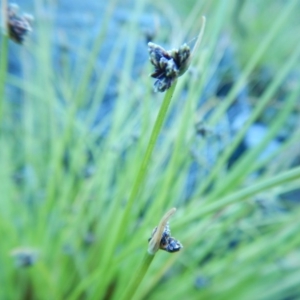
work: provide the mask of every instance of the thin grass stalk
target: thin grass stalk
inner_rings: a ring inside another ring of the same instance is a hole
[[[115,247],[117,243],[122,237],[125,231],[126,225],[128,221],[132,207],[137,196],[139,191],[143,184],[146,176],[148,166],[158,137],[165,119],[167,111],[169,106],[176,86],[176,81],[166,93],[155,123],[150,138],[147,149],[136,178],[127,203],[119,224],[117,233],[114,239],[116,240],[112,244],[112,249],[107,250],[108,253],[112,254]]]
[[[286,141],[282,144],[274,151],[267,157],[258,161],[257,161],[250,166],[249,173],[254,172],[268,165],[272,161],[276,158],[278,158],[278,156],[288,152],[289,148],[292,148],[296,146],[294,145],[298,145],[300,138],[300,132],[299,130],[294,132],[292,136]]]
[[[190,125],[190,121],[187,121],[192,112],[193,102],[196,99],[188,95],[187,98],[188,98],[183,109],[182,116],[176,137],[173,146],[171,146],[173,151],[171,155],[170,161],[166,169],[163,182],[162,181],[163,188],[157,196],[157,205],[150,208],[151,213],[149,214],[152,215],[159,214],[167,205],[171,205],[170,203],[173,199],[168,199],[169,193],[170,188],[178,176],[178,173],[176,169],[181,167],[181,164],[177,163],[180,161],[180,156],[182,153],[182,146],[186,137],[185,133],[188,125]],[[169,153],[166,155],[170,155]]]
[[[1,52],[0,57],[1,55],[0,70],[0,127],[3,117],[4,113],[3,112],[4,108],[5,92],[5,86],[7,73],[8,61],[8,40],[9,40],[7,28],[7,21],[6,17],[7,11],[7,0],[2,0],[1,14],[2,16],[2,35],[1,48]]]
[[[146,0],[140,0],[136,1],[134,11],[131,16],[131,20],[127,29],[129,31],[130,31],[132,36],[130,42],[126,44],[125,50],[125,54],[123,58],[122,65],[120,80],[118,84],[118,96],[116,100],[116,107],[119,108],[114,110],[113,115],[112,127],[110,131],[110,135],[109,139],[112,139],[119,134],[121,123],[123,120],[122,116],[126,115],[126,112],[130,111],[130,107],[125,100],[128,96],[128,90],[130,87],[131,76],[129,75],[134,68],[134,61],[136,50],[137,43],[138,39],[138,33],[136,25],[143,10],[146,2]]]
[[[106,11],[104,15],[103,23],[97,36],[92,50],[90,54],[86,63],[86,67],[83,74],[80,84],[76,92],[74,102],[75,102],[75,106],[79,104],[85,97],[85,93],[88,88],[89,83],[100,51],[107,31],[111,17],[118,2],[118,0],[110,0],[108,4]]]
[[[218,200],[213,203],[209,203],[199,208],[199,203],[195,203],[194,205],[190,206],[189,211],[185,213],[186,219],[178,221],[178,223],[174,224],[174,227],[183,225],[189,223],[202,217],[210,214],[216,212],[226,206],[242,201],[255,195],[259,193],[270,189],[276,187],[283,185],[283,184],[291,182],[300,178],[300,166],[291,170],[283,172],[275,176],[266,179],[238,191],[222,198]]]
[[[291,299],[299,297],[300,291],[299,280],[300,276],[300,272],[296,270],[294,270],[294,272],[292,276],[286,276],[282,278],[278,284],[274,285],[272,285],[272,288],[268,289],[263,288],[263,289],[260,294],[256,293],[257,300],[272,299],[287,299],[291,298]]]
[[[143,284],[142,286],[143,287],[138,290],[136,295],[133,299],[146,299],[147,297],[159,282],[163,276],[171,267],[178,259],[178,255],[181,255],[179,254],[175,255],[177,256],[171,256],[165,261],[163,266],[160,266],[159,270],[157,270],[153,276],[147,280],[147,284]]]
[[[85,123],[89,124],[88,129],[89,131],[91,126],[92,127],[95,121],[96,117],[98,113],[98,109],[100,105],[103,101],[105,92],[108,85],[113,76],[114,71],[117,67],[117,63],[122,49],[123,44],[122,39],[124,39],[125,29],[121,31],[116,39],[112,50],[104,67],[105,71],[99,75],[99,82],[93,94],[93,100],[92,104],[87,113],[87,116],[85,120]]]
[[[7,70],[8,52],[8,41],[9,39],[7,35],[2,35],[1,50],[1,54],[0,73],[0,124],[1,124],[4,114],[4,110],[5,92],[5,87]]]
[[[123,296],[120,298],[124,300],[129,300],[133,299],[134,296],[143,279],[146,274],[149,267],[154,257],[154,255],[150,255],[149,253],[145,253],[145,255],[139,268],[135,274],[134,273],[134,278],[132,282],[129,285]]]

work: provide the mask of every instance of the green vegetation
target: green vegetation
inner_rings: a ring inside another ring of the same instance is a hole
[[[299,4],[297,0],[281,1],[209,1],[137,1],[132,11],[132,21],[121,28],[103,68],[99,70],[96,63],[99,53],[103,49],[110,20],[118,1],[111,0],[92,49],[84,49],[73,66],[67,57],[61,57],[59,72],[52,60],[50,37],[53,24],[37,20],[34,30],[35,39],[18,48],[23,77],[7,73],[8,57],[12,45],[5,35],[1,36],[0,89],[0,233],[2,240],[0,250],[0,299],[130,299],[134,293],[133,299],[284,299],[300,296],[300,238],[298,232],[300,224],[300,207],[291,201],[290,194],[300,186],[299,147],[299,87],[297,75],[300,55],[298,14]],[[148,61],[139,69],[139,77],[133,77],[135,50],[145,38],[137,20],[149,5],[167,22],[159,25],[153,41],[175,47],[189,41],[193,44],[201,26],[201,16],[205,14],[207,22],[201,45],[194,55],[190,69],[165,93],[153,93],[153,79],[148,76],[151,67]],[[178,210],[169,222],[172,233],[185,247],[177,253],[158,251],[155,256],[147,255],[148,239],[166,211],[175,206]],[[219,129],[227,118],[226,112],[246,85],[249,90],[250,116],[233,136]],[[228,169],[228,162],[251,126],[258,121],[267,126],[267,133],[256,145],[248,149]],[[95,119],[112,78],[117,78],[114,105],[95,125]],[[212,79],[219,85],[229,81],[234,85],[222,99],[212,91],[204,102],[200,100],[205,88]],[[228,70],[219,71],[219,63],[228,47],[233,51],[235,62],[240,68],[235,78]],[[195,127],[205,116],[205,126],[212,128],[212,136],[198,136]],[[268,144],[285,131],[285,140],[273,151],[265,151]],[[260,75],[266,67],[272,73],[266,82]],[[130,42],[124,44],[124,35],[130,32]],[[117,64],[121,52],[123,61],[122,68]],[[96,73],[97,83],[91,83]],[[211,152],[215,154],[213,160],[209,160]],[[13,94],[11,87],[19,92]]]

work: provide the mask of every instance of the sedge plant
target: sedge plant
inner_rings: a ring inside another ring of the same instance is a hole
[[[16,44],[5,35],[1,35],[0,90],[1,95],[0,174],[0,235],[3,241],[0,248],[0,299],[223,299],[282,299],[299,297],[299,208],[295,196],[299,187],[299,89],[297,83],[300,50],[295,40],[298,33],[297,13],[298,1],[275,2],[270,0],[262,1],[209,1],[134,1],[129,18],[114,32],[111,21],[122,1],[109,1],[100,21],[98,15],[104,7],[95,2],[96,19],[102,24],[92,37],[77,35],[76,45],[58,53],[58,60],[52,57],[53,37],[58,34],[52,19],[45,19],[40,2],[30,11],[37,21],[22,45]],[[153,11],[154,29],[151,43],[165,44],[171,49],[194,39],[198,34],[201,21],[199,16],[207,15],[208,23],[200,48],[195,52],[189,70],[163,93],[154,93],[143,28],[139,22],[150,6]],[[257,123],[265,124],[266,133],[256,144],[248,148],[229,167],[228,162],[248,135],[250,129]],[[244,91],[250,114],[235,132],[231,131],[228,109],[235,106]],[[148,251],[150,237],[150,246],[164,250],[170,242],[178,239],[184,248],[173,254],[160,250],[154,255]],[[271,68],[271,76],[259,90],[256,84],[256,75],[262,68]],[[165,222],[158,224],[165,212],[174,213],[173,206],[178,209],[170,222],[173,239]],[[23,70],[21,75],[13,74],[9,66],[12,59]],[[107,38],[112,38],[108,53],[100,64],[98,60],[107,48]],[[228,93],[217,93],[225,84],[230,87]],[[266,151],[268,145],[280,139],[273,150]],[[68,52],[75,48],[76,61]],[[233,53],[233,59],[227,57],[228,52]],[[104,107],[104,113],[99,112],[99,107]],[[200,131],[196,125],[204,124]]]

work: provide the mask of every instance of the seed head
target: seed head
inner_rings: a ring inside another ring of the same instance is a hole
[[[149,254],[153,255],[160,249],[171,253],[179,251],[183,247],[180,242],[175,239],[171,237],[171,233],[168,221],[171,216],[175,213],[176,210],[177,209],[173,208],[165,214],[161,220],[158,226],[153,229],[151,236],[148,240],[149,244],[148,251]]]
[[[16,248],[11,251],[11,256],[14,257],[16,266],[19,267],[29,267],[35,264],[38,258],[38,252],[36,249],[30,248],[25,248],[21,247],[23,248]]]
[[[7,11],[7,25],[9,37],[17,43],[22,44],[27,34],[32,31],[32,29],[31,25],[34,19],[32,15],[26,14],[20,15],[18,14],[19,8],[17,4],[9,4]]]
[[[177,240],[172,237],[171,236],[171,232],[169,227],[169,223],[167,223],[163,231],[159,245],[159,249],[166,251],[170,253],[177,252],[183,247],[181,243]],[[157,227],[155,227],[150,238],[147,240],[150,241],[156,232],[157,231]]]
[[[150,61],[154,67],[154,72],[150,76],[157,79],[154,84],[155,91],[163,92],[171,87],[174,81],[186,71],[189,65],[190,52],[190,48],[187,44],[183,44],[179,49],[175,49],[167,51],[159,45],[149,42],[148,45],[149,56]]]

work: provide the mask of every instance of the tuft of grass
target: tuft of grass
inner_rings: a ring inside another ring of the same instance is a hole
[[[56,33],[51,20],[41,20],[40,7],[33,14],[37,20],[32,39],[16,49],[23,76],[10,73],[8,61],[12,45],[5,35],[1,35],[0,90],[1,99],[0,170],[0,235],[3,241],[0,251],[0,299],[182,299],[282,299],[299,296],[299,206],[291,202],[291,192],[298,192],[300,182],[299,155],[299,89],[297,82],[300,51],[293,38],[298,1],[293,0],[271,6],[279,13],[268,28],[264,24],[267,13],[265,8],[274,1],[245,1],[240,13],[252,35],[241,38],[233,12],[239,12],[238,1],[177,1],[171,4],[165,1],[135,1],[131,11],[131,18],[121,26],[102,67],[97,66],[98,57],[105,48],[111,25],[110,21],[121,1],[109,1],[97,36],[93,37],[92,48],[78,49],[76,62],[72,64],[67,52],[61,55],[60,68],[56,68],[51,55],[51,36]],[[169,45],[168,49],[189,41],[193,44],[201,22],[199,16],[206,15],[208,22],[201,48],[194,53],[190,69],[165,95],[153,93],[146,48],[139,21],[150,5],[155,16],[161,19],[153,42]],[[144,256],[148,246],[147,241],[155,224],[169,207],[179,208],[171,228],[185,247],[173,256],[161,250],[154,257]],[[267,133],[228,167],[228,162],[253,126],[258,123],[265,125]],[[242,92],[246,95],[249,116],[235,131],[231,131],[227,111],[240,101]],[[263,85],[261,89],[256,88],[253,80],[259,69],[271,67],[272,72],[268,81],[258,78]],[[212,135],[198,135],[194,125],[201,120]],[[221,97],[217,90],[229,81],[232,87]],[[265,151],[272,142],[283,136],[276,149]],[[144,57],[144,64],[136,66],[136,57]],[[272,45],[282,41],[285,47],[278,49]],[[86,38],[78,36],[79,41],[90,45]],[[115,97],[107,99],[108,91],[112,90]],[[263,36],[254,43],[251,36]]]

